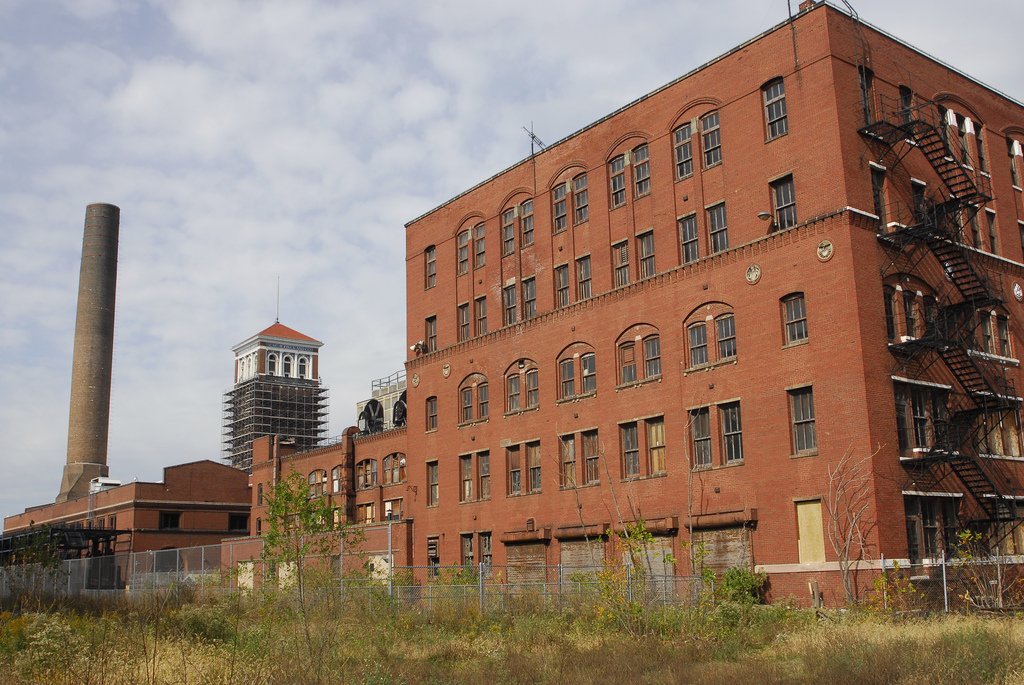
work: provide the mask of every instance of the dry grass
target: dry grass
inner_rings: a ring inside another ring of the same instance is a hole
[[[869,614],[842,614],[821,621],[812,613],[779,606],[766,607],[725,604],[713,608],[656,610],[631,619],[626,627],[599,611],[506,613],[481,616],[471,608],[424,613],[355,606],[325,601],[313,617],[312,641],[307,642],[291,601],[280,596],[226,598],[216,603],[172,605],[169,601],[66,608],[45,613],[0,614],[0,683],[81,683],[90,685],[211,683],[255,685],[285,683],[421,684],[608,683],[831,683],[1024,683],[1024,622],[1014,617],[941,617],[907,620]]]

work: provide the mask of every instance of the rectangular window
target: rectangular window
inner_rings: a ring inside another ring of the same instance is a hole
[[[637,423],[631,423],[620,425],[620,432],[622,447],[622,473],[624,478],[638,477],[640,475],[639,460],[639,449]]]
[[[883,169],[871,168],[871,174],[873,209],[874,213],[878,216],[878,229],[881,233],[886,227],[886,213],[884,189],[886,172]]]
[[[470,324],[469,305],[467,304],[458,305],[457,311],[458,325],[458,339],[460,342],[470,339]]]
[[[507,412],[520,411],[520,378],[518,374],[512,374],[506,378],[507,394]]]
[[[637,237],[637,253],[639,261],[639,278],[642,279],[654,276],[656,272],[655,263],[655,245],[653,232],[649,232]]]
[[[983,127],[981,123],[977,123],[975,130],[975,138],[977,147],[978,155],[979,170],[985,173],[989,172],[987,155],[985,151]]]
[[[473,421],[473,391],[471,387],[465,387],[460,392],[460,417],[461,423],[468,423]]]
[[[573,358],[563,360],[559,364],[560,392],[560,398],[564,399],[575,396],[575,368]]]
[[[614,287],[619,287],[629,284],[629,258],[628,243],[625,241],[612,245],[612,251],[614,274]]]
[[[476,335],[483,335],[487,333],[487,315],[486,296],[482,296],[474,301],[476,328]]]
[[[700,122],[701,126],[704,157],[704,167],[710,167],[722,161],[721,138],[719,124],[719,113],[716,111],[708,114],[701,118]]]
[[[490,499],[490,480],[489,457],[489,452],[482,452],[477,455],[479,476],[479,493],[480,499]]]
[[[690,367],[697,367],[708,363],[707,338],[707,327],[705,323],[696,323],[688,327],[689,357],[689,363]]]
[[[581,436],[586,473],[585,475],[587,484],[594,484],[600,482],[599,465],[599,449],[598,432],[596,430],[583,432]]]
[[[691,175],[693,171],[692,152],[692,127],[690,123],[687,123],[674,130],[674,151],[676,179],[681,179]]]
[[[426,401],[426,431],[436,430],[438,426],[438,412],[437,397],[429,397]]]
[[[656,335],[643,339],[644,367],[645,378],[653,378],[661,375],[660,350],[660,338]]]
[[[573,179],[573,201],[575,212],[574,219],[574,223],[578,224],[586,222],[589,218],[588,189],[587,175],[584,172]]]
[[[465,502],[472,501],[473,497],[473,478],[472,455],[460,456],[460,477],[461,483],[460,498],[460,502]]]
[[[596,392],[596,355],[593,353],[587,353],[581,356],[582,381],[581,392],[585,394]]]
[[[438,462],[427,462],[426,466],[427,472],[427,483],[428,487],[427,496],[427,506],[436,506],[439,502],[439,475]]]
[[[502,213],[501,218],[502,256],[507,256],[515,253],[515,226],[516,208],[511,208]]]
[[[689,411],[690,415],[694,468],[703,468],[712,466],[711,441],[710,418],[709,408],[706,407]]]
[[[657,418],[646,420],[647,434],[648,462],[649,473],[654,474],[658,474],[666,472],[666,453],[664,427],[664,422],[663,418]]]
[[[650,192],[650,170],[647,143],[636,147],[632,152],[632,159],[634,183],[634,197],[637,198],[645,195]]]
[[[1021,187],[1020,171],[1017,151],[1020,149],[1020,143],[1007,137],[1007,142],[1011,179],[1013,185],[1019,188]]]
[[[373,523],[375,519],[374,514],[374,503],[365,503],[363,504],[357,504],[357,508],[356,519],[358,523]]]
[[[474,229],[474,269],[485,266],[485,228],[484,224],[478,224]]]
[[[930,449],[936,447],[951,447],[948,445],[937,445],[938,436],[936,426],[945,422],[947,397],[948,393],[945,389],[895,383],[894,390],[896,405],[896,417],[898,444],[901,451]]]
[[[812,388],[807,387],[789,391],[792,421],[794,451],[798,454],[817,451],[815,419]]]
[[[480,562],[484,567],[486,569],[491,569],[493,556],[492,553],[492,541],[490,532],[479,533]]]
[[[997,231],[996,216],[994,212],[986,210],[985,214],[986,218],[990,248],[991,253],[998,255],[999,251],[998,235]]]
[[[489,397],[488,384],[482,383],[477,386],[477,404],[478,406],[477,419],[486,419],[489,415]]]
[[[825,562],[825,555],[822,512],[821,500],[796,502],[796,509],[798,528],[798,559],[800,564],[815,563]]]
[[[722,419],[722,429],[725,463],[731,463],[743,461],[742,431],[740,405],[739,401],[721,405],[719,409]]]
[[[707,209],[708,224],[710,232],[710,251],[712,255],[728,248],[728,240],[726,210],[725,203],[723,202]]]
[[[918,336],[916,296],[916,292],[908,289],[903,289],[903,310],[906,332],[907,336],[915,338]]]
[[[788,175],[771,183],[771,189],[775,223],[776,227],[781,230],[796,225],[797,221],[794,184],[792,175]]]
[[[470,569],[474,566],[473,537],[473,533],[463,534],[460,537],[461,555],[463,568]]]
[[[523,279],[522,285],[523,291],[523,320],[533,318],[537,312],[536,297],[536,283],[535,278]]]
[[[904,85],[899,85],[899,108],[900,120],[902,124],[910,124],[913,118],[913,102],[914,98],[912,89]]]
[[[522,246],[525,247],[533,244],[534,240],[534,227],[533,204],[533,199],[522,202],[520,207],[522,242]]]
[[[461,275],[468,272],[468,256],[469,230],[460,232],[457,238],[457,273]]]
[[[558,233],[566,229],[567,225],[567,216],[568,212],[567,207],[567,183],[562,183],[552,188],[552,198],[553,204],[552,208],[553,226],[553,233]]]
[[[427,540],[427,555],[428,576],[435,577],[438,575],[440,563],[439,550],[439,537],[429,537]]]
[[[539,402],[539,374],[536,368],[527,371],[525,375],[526,379],[526,404],[527,408],[534,408],[538,406]]]
[[[635,347],[633,341],[619,346],[619,353],[620,383],[624,384],[629,383],[635,383],[637,379],[636,370]]]
[[[522,491],[522,472],[520,450],[518,445],[506,449],[506,455],[508,479],[508,495],[519,495]]]
[[[163,530],[180,529],[181,513],[179,512],[159,512],[158,523],[158,529]]]
[[[682,263],[687,264],[699,260],[699,251],[698,232],[696,215],[690,215],[677,220],[680,237],[682,257]]]
[[[727,314],[719,317],[716,321],[716,329],[718,345],[718,356],[719,360],[729,359],[736,356],[737,351],[734,314]]]
[[[576,465],[575,436],[569,435],[560,437],[561,475],[561,487],[568,488],[576,487],[577,483],[576,478]]]
[[[971,228],[972,244],[976,249],[983,249],[981,230],[977,210],[975,209],[967,210],[970,215],[969,223]]]
[[[433,352],[437,350],[437,323],[436,316],[432,316],[425,319],[425,334],[426,352]]]
[[[624,205],[626,197],[625,160],[625,155],[619,155],[609,162],[610,194],[612,209]]]
[[[1005,357],[1012,357],[1010,345],[1009,326],[1009,319],[1005,316],[997,316],[996,320],[997,324],[997,331],[999,342],[999,348],[998,355]]]
[[[433,288],[436,284],[436,247],[430,246],[424,251],[425,269],[425,289]]]
[[[526,445],[528,473],[528,484],[530,493],[536,493],[541,491],[541,455],[540,442],[535,443],[530,443]]]
[[[769,141],[788,132],[788,123],[783,78],[778,78],[765,85],[763,89],[763,94],[768,137]]]
[[[570,305],[569,290],[569,280],[568,265],[561,265],[554,268],[555,292],[555,301],[557,309]]]
[[[504,324],[509,325],[516,323],[517,317],[517,296],[515,283],[503,288]]]
[[[803,293],[795,293],[782,299],[785,328],[785,344],[790,344],[808,339],[808,328],[805,302]]]
[[[577,300],[584,300],[592,297],[592,287],[591,262],[589,256],[585,256],[576,260],[577,284]]]

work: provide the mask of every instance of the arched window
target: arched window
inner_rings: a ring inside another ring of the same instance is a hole
[[[539,407],[539,374],[536,362],[530,359],[523,358],[518,360],[508,367],[505,373],[505,396],[506,402],[505,409],[506,413],[514,413]]]
[[[336,494],[341,492],[342,479],[342,468],[340,465],[332,468],[331,475],[332,493]]]
[[[286,377],[292,377],[293,359],[291,355],[286,355],[283,357],[282,368],[282,375]]]
[[[570,345],[561,352],[558,358],[558,396],[560,400],[589,396],[596,392],[596,356],[594,350],[589,344],[578,342]]]
[[[277,375],[278,357],[276,353],[269,353],[267,359],[267,373],[270,375]]]
[[[304,356],[300,356],[298,359],[298,377],[304,379],[308,378],[308,369],[309,365],[308,361],[308,357]]]
[[[661,362],[660,337],[657,329],[647,324],[636,324],[621,335],[616,343],[618,364],[618,381],[621,386],[661,378]]]
[[[780,300],[783,323],[784,343],[788,345],[799,343],[808,339],[809,335],[806,304],[803,292],[797,292],[784,296]]]
[[[374,459],[365,459],[356,464],[356,488],[363,489],[371,487],[377,484],[377,461]]]
[[[425,429],[428,431],[432,431],[438,429],[438,404],[436,396],[432,396],[425,399]]]
[[[728,304],[720,302],[709,302],[699,306],[684,320],[685,340],[687,347],[687,366],[692,369],[735,360],[738,349],[736,335],[735,315]]]
[[[469,258],[469,248],[470,234],[469,230],[464,230],[457,235],[457,274],[461,275],[468,272]]]
[[[480,373],[468,375],[459,386],[459,423],[464,424],[487,419],[489,414],[489,397],[487,379]]]
[[[766,129],[767,139],[771,140],[788,132],[788,121],[783,77],[778,77],[766,83],[762,88],[763,101],[765,110]]]
[[[382,480],[385,485],[401,483],[405,480],[405,455],[401,453],[392,453],[384,458],[382,464]]]
[[[308,475],[309,497],[317,497],[323,495],[327,479],[327,471],[322,469],[313,471]]]

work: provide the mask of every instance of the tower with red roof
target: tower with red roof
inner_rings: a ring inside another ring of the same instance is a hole
[[[235,467],[251,472],[253,440],[264,435],[279,435],[283,441],[291,441],[300,449],[309,449],[320,444],[327,432],[328,396],[327,387],[321,384],[318,371],[318,350],[324,343],[280,323],[275,323],[233,347],[235,359],[233,388],[225,394],[224,427],[225,458]]]

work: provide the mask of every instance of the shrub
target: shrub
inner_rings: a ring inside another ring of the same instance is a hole
[[[718,599],[748,605],[762,602],[764,589],[767,582],[767,575],[763,572],[758,572],[742,567],[731,567],[725,571],[718,586]]]

